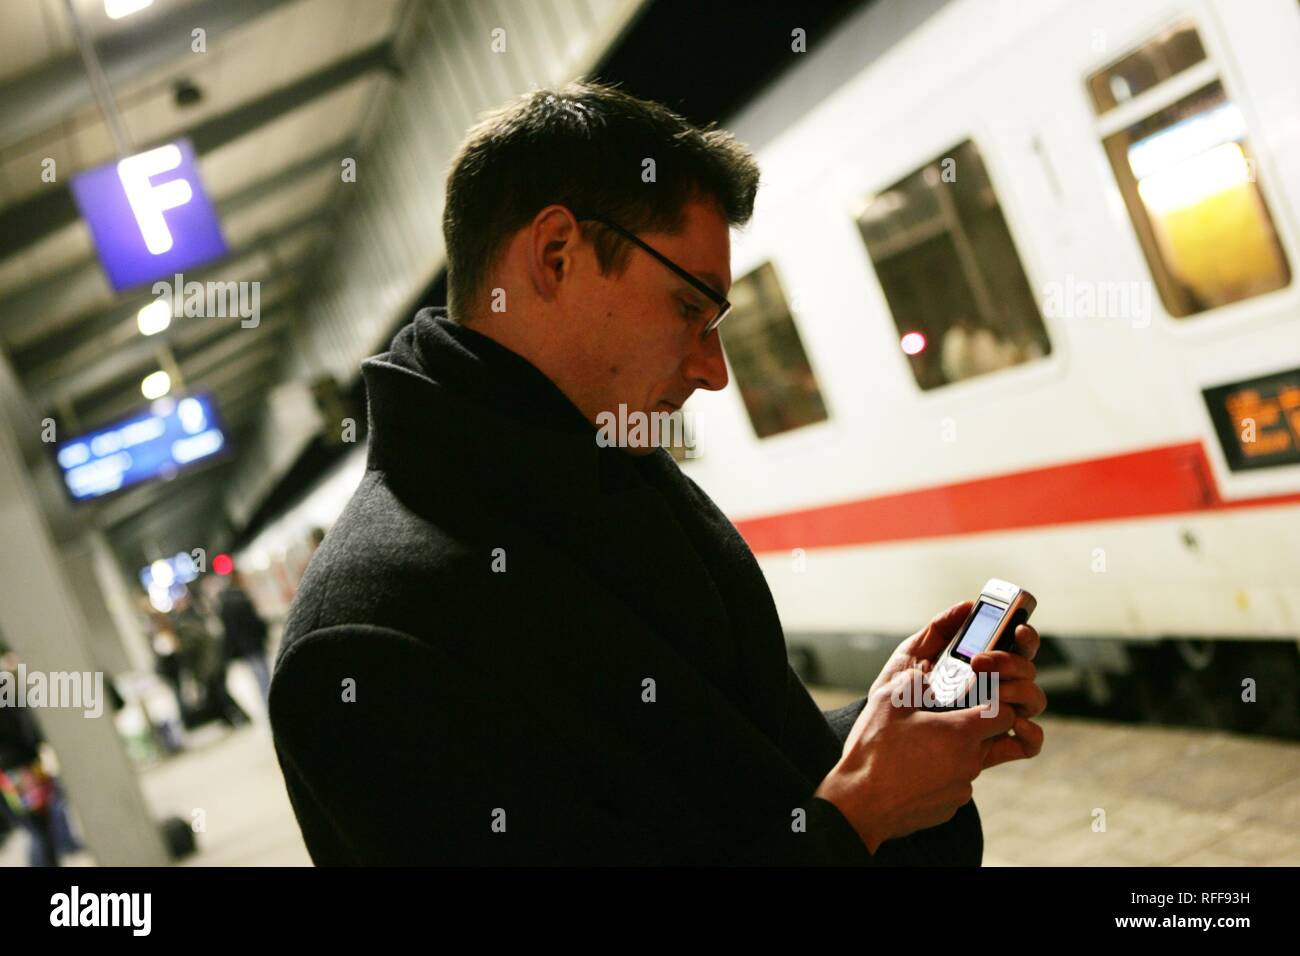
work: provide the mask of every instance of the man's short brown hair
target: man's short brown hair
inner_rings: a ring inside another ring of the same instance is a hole
[[[578,216],[600,216],[634,232],[676,232],[684,226],[684,205],[694,199],[711,200],[732,227],[750,220],[760,174],[754,158],[732,135],[711,124],[701,129],[660,104],[640,99],[614,87],[585,81],[527,93],[488,115],[471,129],[451,165],[447,180],[443,227],[447,254],[449,312],[457,320],[467,319],[505,242],[548,204],[563,204]],[[625,268],[630,247],[615,234],[590,223],[601,273],[619,274]],[[654,181],[643,179],[646,159],[654,161]]]

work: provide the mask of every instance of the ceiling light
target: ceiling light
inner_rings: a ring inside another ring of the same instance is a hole
[[[153,0],[104,0],[105,13],[111,19],[120,19],[152,5]]]
[[[167,394],[171,388],[171,380],[167,372],[161,370],[150,374],[144,378],[141,384],[141,391],[146,399],[155,399]]]
[[[137,320],[138,328],[142,335],[148,336],[156,334],[168,328],[172,317],[169,303],[164,299],[159,299],[150,303],[139,310]]]

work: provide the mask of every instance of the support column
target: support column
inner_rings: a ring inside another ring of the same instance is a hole
[[[88,628],[71,593],[71,587],[41,511],[10,420],[0,412],[0,632],[31,673],[93,672],[97,669],[88,645]],[[119,866],[164,866],[170,862],[158,827],[143,796],[135,770],[117,732],[107,700],[102,699],[100,716],[88,718],[80,708],[39,707],[33,711],[46,739],[57,755],[65,788],[81,824],[85,843],[99,864]],[[0,377],[9,378],[7,364],[0,358]]]

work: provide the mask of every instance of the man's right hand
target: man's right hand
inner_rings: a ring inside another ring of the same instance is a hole
[[[948,822],[972,797],[972,781],[979,775],[991,740],[1011,729],[1017,718],[1015,707],[1000,707],[995,717],[986,717],[982,706],[953,711],[926,711],[919,708],[920,701],[910,699],[916,669],[896,673],[893,679],[873,690],[845,742],[842,757],[813,794],[834,804],[858,833],[873,855],[882,842]],[[895,705],[896,696],[909,706]]]

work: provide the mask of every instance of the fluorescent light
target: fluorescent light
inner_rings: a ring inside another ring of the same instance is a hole
[[[137,322],[140,333],[146,336],[157,334],[170,326],[171,317],[170,304],[164,299],[158,299],[139,309]]]
[[[173,582],[175,577],[173,568],[167,560],[163,559],[159,559],[150,564],[150,571],[153,582],[161,588],[169,587]]]
[[[171,380],[167,372],[160,370],[145,377],[141,384],[141,391],[145,398],[150,400],[158,398],[168,393],[171,388]]]
[[[1140,180],[1163,171],[1225,143],[1244,140],[1246,133],[1245,121],[1237,107],[1229,102],[1215,108],[1181,121],[1130,146],[1128,152],[1128,161],[1135,177]]]
[[[120,19],[152,5],[153,0],[104,0],[105,13],[111,19]]]
[[[149,597],[151,605],[158,611],[163,614],[170,612],[173,608],[173,602],[171,599],[167,588],[151,587],[149,591]]]
[[[1139,194],[1147,208],[1161,215],[1191,208],[1214,195],[1250,182],[1250,173],[1245,156],[1237,143],[1229,142],[1146,177],[1138,183]]]

